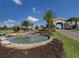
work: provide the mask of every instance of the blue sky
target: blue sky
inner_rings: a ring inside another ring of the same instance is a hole
[[[42,18],[43,15],[45,11],[49,8],[50,8],[56,13],[56,17],[61,18],[77,17],[79,17],[79,0],[0,0],[0,25],[3,24],[4,24],[10,21],[14,22],[18,24],[23,20],[28,19],[30,17],[34,19],[35,20],[36,18],[36,22],[38,19],[39,21],[35,23],[37,25],[38,23],[38,25],[46,23]]]

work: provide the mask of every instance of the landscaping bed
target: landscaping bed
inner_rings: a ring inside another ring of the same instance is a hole
[[[54,32],[54,38],[56,38],[62,41],[64,45],[65,57],[74,58],[79,58],[79,41],[77,41],[73,39],[62,34],[58,32]]]
[[[64,57],[63,43],[60,41],[56,39],[54,39],[54,40],[47,44],[42,46],[30,49],[17,49],[11,48],[7,48],[1,45],[0,46],[0,57],[3,58],[26,58],[24,57],[29,58],[52,58],[50,57],[55,58],[60,58]]]

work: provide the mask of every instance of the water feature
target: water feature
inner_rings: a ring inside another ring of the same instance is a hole
[[[48,37],[47,36],[39,35],[27,34],[29,35],[23,36],[19,36],[7,39],[9,40],[9,42],[20,44],[28,44],[40,42],[48,40]]]

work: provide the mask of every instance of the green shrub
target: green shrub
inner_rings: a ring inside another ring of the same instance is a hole
[[[18,32],[20,30],[19,26],[14,26],[13,29],[14,32]]]

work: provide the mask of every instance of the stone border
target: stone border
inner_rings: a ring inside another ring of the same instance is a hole
[[[52,36],[49,37],[51,38],[45,41],[36,43],[28,44],[18,44],[12,43],[6,40],[4,41],[2,41],[2,45],[8,48],[21,49],[29,49],[42,46],[47,44],[53,40]]]

